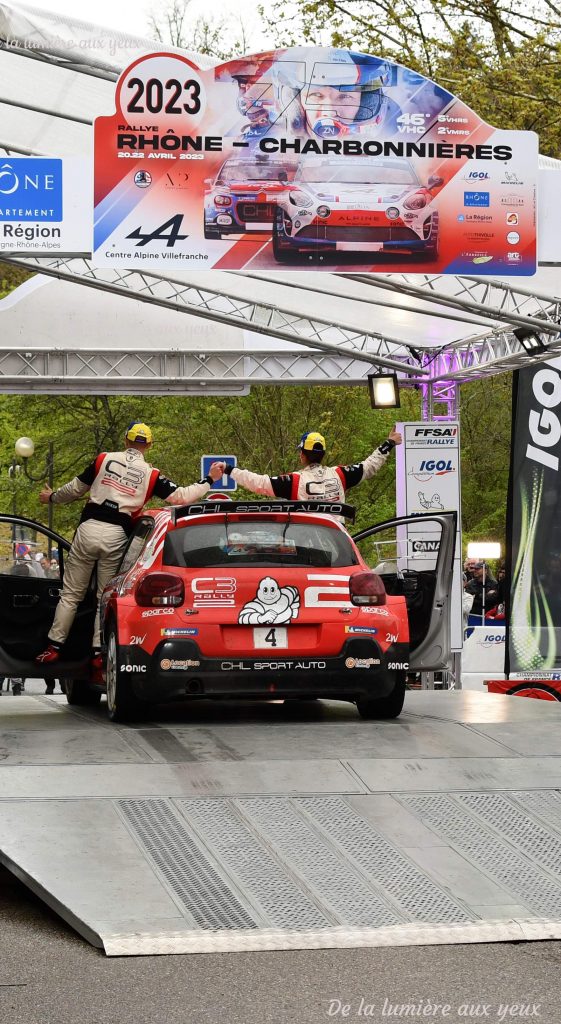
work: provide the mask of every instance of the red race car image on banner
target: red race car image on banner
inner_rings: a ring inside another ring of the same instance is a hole
[[[389,272],[471,273],[497,275],[532,275],[536,268],[536,193],[539,142],[536,133],[500,130],[486,123],[450,92],[419,74],[388,60],[342,49],[295,47],[239,58],[203,71],[183,56],[164,52],[144,55],[123,72],[116,86],[114,114],[95,119],[95,171],[94,262],[100,266],[162,268],[176,270],[245,269],[270,271],[281,267]]]

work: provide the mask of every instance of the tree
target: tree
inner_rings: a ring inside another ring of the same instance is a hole
[[[271,22],[275,27],[277,46],[302,43],[349,48],[388,57],[426,75],[453,92],[490,123],[498,127],[537,131],[540,136],[540,151],[555,157],[559,155],[561,135],[561,10],[550,0],[526,4],[521,0],[422,0],[414,4],[408,0],[275,0]]]
[[[245,24],[241,18],[220,16],[190,15],[191,0],[166,0],[150,13],[148,23],[151,34],[161,43],[168,44],[196,53],[204,54],[223,60],[246,52],[248,45]]]

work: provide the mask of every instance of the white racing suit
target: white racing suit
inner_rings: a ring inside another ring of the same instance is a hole
[[[79,604],[85,597],[94,568],[97,564],[97,596],[98,606],[94,627],[93,646],[97,648],[100,644],[99,600],[106,585],[116,573],[133,526],[133,521],[151,497],[158,497],[173,505],[187,504],[201,499],[211,486],[208,479],[187,487],[179,487],[145,462],[143,454],[133,447],[124,451],[102,453],[80,474],[71,481],[52,493],[50,500],[56,504],[68,503],[81,498],[89,491],[90,497],[84,508],[64,569],[64,583],[48,640],[60,647],[67,638]]]
[[[298,471],[278,476],[260,475],[244,469],[227,467],[226,471],[241,486],[254,493],[291,500],[315,500],[333,502],[344,502],[346,490],[365,480],[370,479],[385,463],[394,446],[394,442],[386,440],[362,462],[351,465],[331,467],[320,464],[309,464]]]

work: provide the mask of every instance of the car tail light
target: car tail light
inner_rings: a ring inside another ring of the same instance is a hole
[[[226,207],[231,205],[232,200],[230,196],[226,195],[219,194],[214,196],[214,201],[215,205],[219,207]]]
[[[386,604],[386,591],[382,580],[380,576],[373,572],[360,572],[352,575],[349,581],[351,604],[358,605],[382,605]]]
[[[159,606],[164,605],[179,606],[183,604],[185,595],[183,579],[170,573],[159,572],[147,575],[138,583],[135,592],[135,599],[137,604],[143,606]]]
[[[427,204],[427,198],[425,194],[421,193],[416,193],[402,202],[404,207],[411,210],[418,210],[424,208]]]

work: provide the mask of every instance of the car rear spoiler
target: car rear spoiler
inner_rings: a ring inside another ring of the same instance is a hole
[[[316,501],[288,501],[284,500],[258,501],[232,501],[228,499],[220,500],[216,499],[172,508],[172,521],[175,525],[180,518],[203,514],[223,514],[227,517],[232,513],[285,513],[302,512],[339,516],[354,522],[356,513],[355,508],[344,503],[340,503]]]

